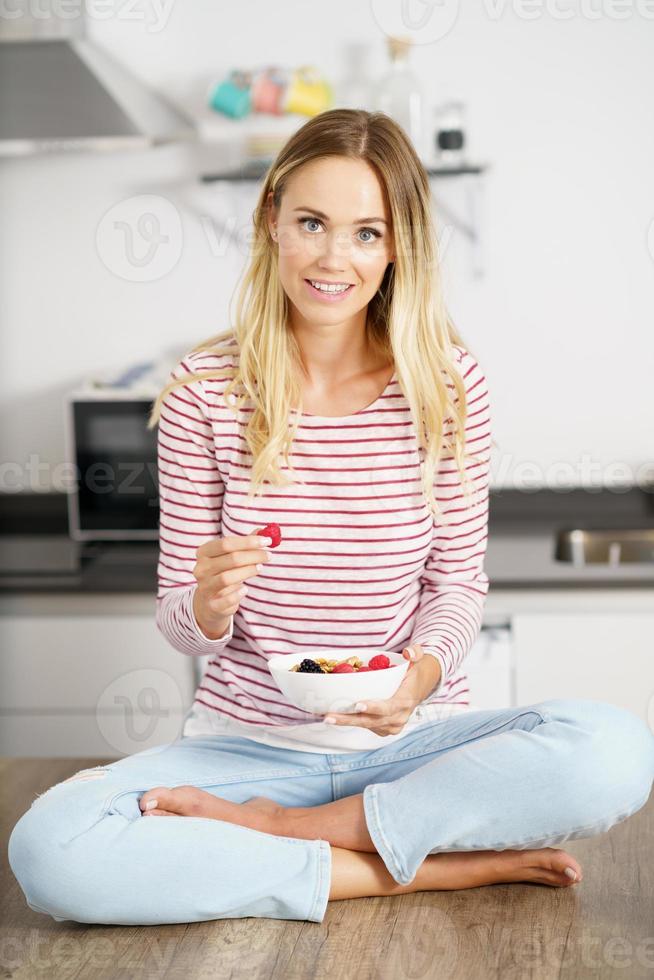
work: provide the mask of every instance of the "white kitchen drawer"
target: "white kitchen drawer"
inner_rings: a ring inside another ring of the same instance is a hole
[[[8,757],[89,757],[116,759],[175,741],[182,733],[183,713],[170,711],[166,716],[157,718],[154,725],[150,716],[134,713],[128,727],[122,714],[98,715],[87,713],[0,713],[0,755]]]
[[[470,691],[470,710],[483,710],[515,706],[515,687],[511,629],[499,628],[483,628],[462,665],[462,669],[467,673]]]
[[[518,613],[512,617],[513,639],[515,650],[518,705],[527,704],[553,698],[583,698],[610,702],[627,709],[654,725],[654,612],[594,612],[590,613]]]
[[[1,649],[0,672],[0,713],[6,709],[31,710],[74,709],[103,712],[138,710],[148,712],[159,707],[180,711],[191,705],[195,689],[191,659],[172,648],[156,627],[154,615],[152,611],[144,615],[122,615],[118,613],[100,615],[8,614],[0,616]]]

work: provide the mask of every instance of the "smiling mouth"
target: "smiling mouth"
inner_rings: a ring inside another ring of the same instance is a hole
[[[315,290],[331,295],[341,295],[349,291],[349,289],[353,288],[354,284],[350,283],[324,281],[320,280],[312,280],[307,277],[304,281]],[[320,287],[313,284],[318,283],[323,286],[340,287],[336,289],[320,289]]]

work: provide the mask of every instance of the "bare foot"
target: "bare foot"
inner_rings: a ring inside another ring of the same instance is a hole
[[[284,808],[270,799],[263,797],[255,797],[241,804],[237,804],[190,785],[171,788],[161,786],[150,789],[141,796],[139,804],[143,816],[183,816],[200,817],[221,820],[273,834],[278,832],[278,820]],[[156,801],[157,807],[146,809],[147,802]]]
[[[493,852],[500,861],[498,872],[501,876],[497,881],[526,881],[562,887],[580,882],[583,878],[581,865],[574,857],[563,849],[548,847],[540,849],[510,850]],[[574,878],[566,873],[566,868],[576,873]]]
[[[558,887],[567,887],[583,880],[582,870],[578,861],[565,850],[548,847],[542,849],[456,852],[448,852],[429,855],[420,867],[413,882],[416,890],[443,889],[460,889],[495,883],[528,882]],[[571,877],[564,872],[566,867],[575,872],[576,878]]]

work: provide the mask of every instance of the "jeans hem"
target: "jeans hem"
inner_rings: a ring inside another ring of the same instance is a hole
[[[377,784],[370,784],[364,788],[363,797],[363,803],[368,831],[379,855],[382,859],[394,880],[399,884],[408,884],[415,876],[409,876],[400,869],[400,865],[389,842],[387,841],[382,828],[379,814],[377,793],[378,789]]]
[[[329,895],[331,880],[331,850],[328,840],[317,839],[318,847],[316,851],[317,878],[316,889],[307,919],[309,921],[322,922],[325,916],[329,899]]]

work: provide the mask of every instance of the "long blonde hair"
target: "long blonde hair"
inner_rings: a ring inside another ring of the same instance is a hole
[[[290,137],[268,170],[253,213],[252,250],[238,289],[235,315],[229,314],[234,326],[192,348],[191,353],[204,351],[222,355],[239,353],[234,365],[186,374],[167,383],[155,400],[147,426],[151,430],[159,421],[162,402],[173,388],[196,381],[230,379],[224,391],[225,404],[236,414],[248,396],[255,408],[243,435],[253,458],[250,494],[263,493],[264,479],[276,487],[294,485],[279,469],[279,456],[294,474],[289,455],[299,422],[299,413],[291,429],[289,423],[290,409],[302,410],[300,351],[294,334],[288,327],[288,301],[278,274],[276,246],[269,229],[267,203],[270,192],[278,209],[288,180],[301,166],[319,158],[334,156],[366,161],[375,169],[389,201],[394,238],[395,261],[388,264],[379,289],[368,305],[366,329],[371,349],[395,365],[397,379],[410,407],[419,447],[423,450],[422,485],[425,501],[435,518],[442,514],[433,493],[434,476],[444,448],[451,452],[468,495],[472,489],[465,470],[465,458],[477,458],[465,452],[465,422],[467,415],[465,385],[457,367],[453,344],[469,350],[456,330],[444,306],[438,263],[438,244],[431,212],[431,193],[427,173],[404,131],[387,114],[356,109],[334,109],[314,116]],[[452,433],[444,434],[444,422],[452,422]],[[233,404],[228,401],[238,389],[239,397]]]

